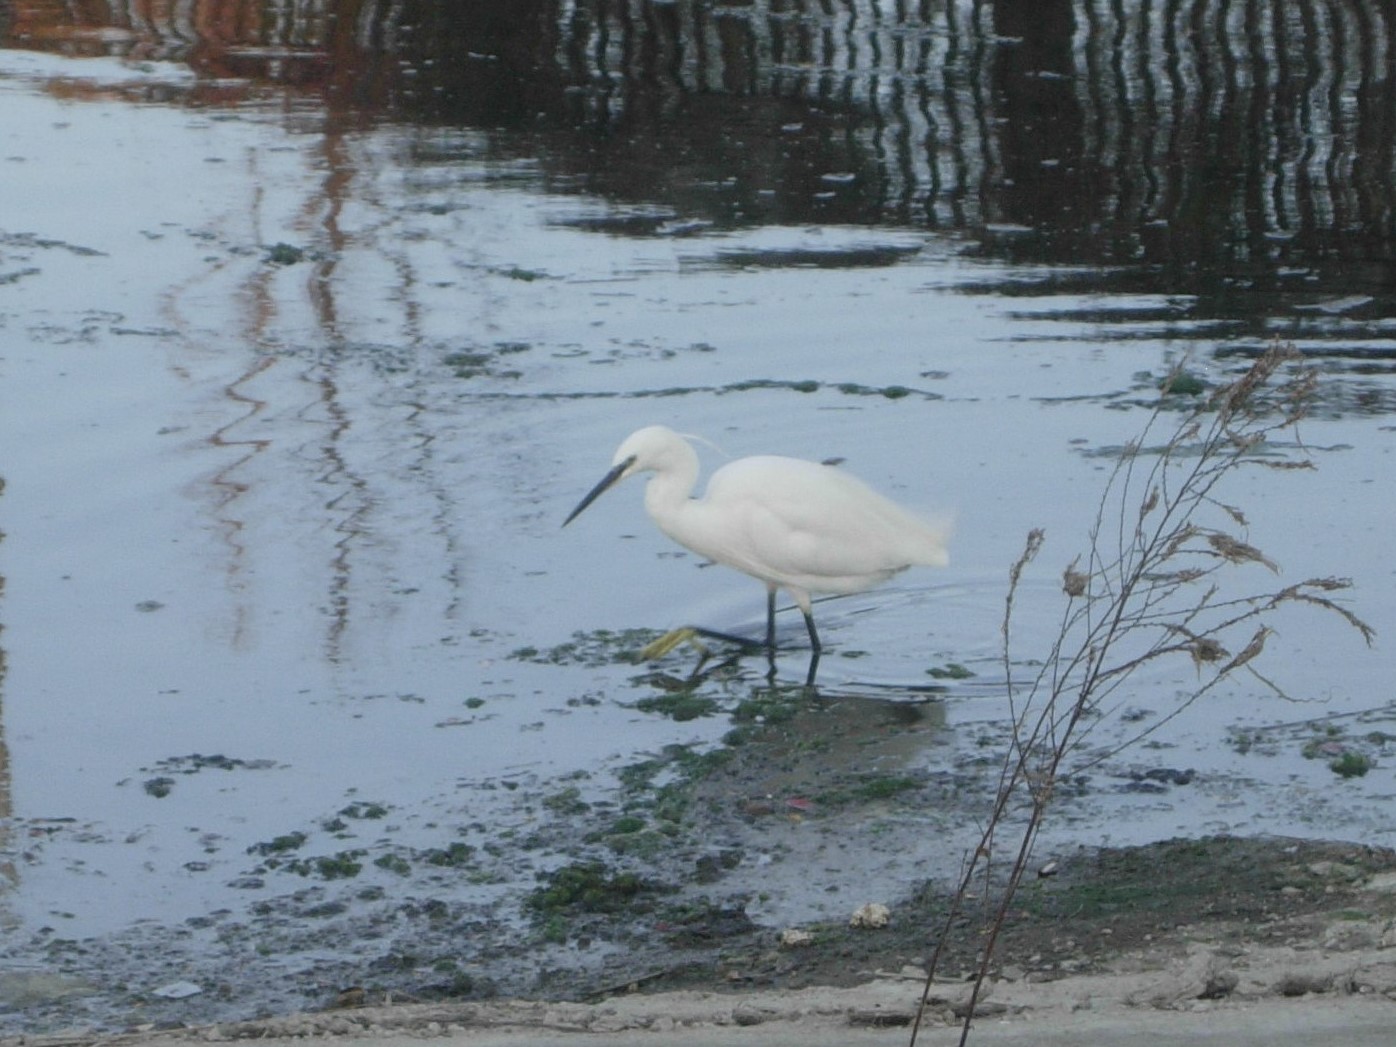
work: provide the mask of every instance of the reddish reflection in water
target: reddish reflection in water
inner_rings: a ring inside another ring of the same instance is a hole
[[[532,0],[501,4],[448,5],[444,13],[427,3],[383,5],[369,0],[330,0],[294,4],[264,0],[198,0],[192,3],[18,0],[0,4],[0,45],[74,56],[116,56],[135,61],[172,61],[186,64],[199,78],[184,95],[195,104],[224,104],[269,97],[269,87],[317,98],[333,113],[389,114],[433,108],[432,100],[447,94],[474,98],[478,112],[502,112],[518,104],[520,83],[537,83],[541,59],[538,11],[544,6]]]
[[[228,105],[254,100],[313,109],[313,117],[345,128],[376,120],[487,130],[495,148],[525,150],[558,183],[620,202],[658,203],[720,227],[776,223],[894,224],[970,233],[988,255],[1020,261],[1110,266],[1136,289],[1216,295],[1229,286],[1287,288],[1299,273],[1327,291],[1386,293],[1396,268],[1396,113],[1396,22],[1382,0],[1354,0],[1346,5],[1264,0],[1228,7],[1200,0],[1047,0],[1031,5],[962,0],[884,3],[873,0],[633,0],[475,0],[469,4],[368,0],[187,0],[183,3],[21,0],[0,6],[0,42],[34,49],[184,62],[196,75],[187,86],[125,89],[182,93],[191,104]]]

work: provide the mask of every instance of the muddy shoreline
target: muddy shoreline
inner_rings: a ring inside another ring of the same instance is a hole
[[[665,693],[654,679],[646,713],[675,721],[721,712],[732,726],[719,746],[672,744],[616,769],[609,783],[576,776],[500,785],[513,813],[486,826],[442,815],[411,836],[405,813],[365,798],[230,855],[214,847],[196,875],[221,876],[241,902],[183,919],[142,921],[110,935],[65,936],[61,913],[41,928],[13,926],[0,953],[0,1036],[103,1035],[267,1021],[294,1014],[342,1015],[373,1007],[482,1005],[517,999],[580,1004],[635,993],[796,993],[813,987],[851,989],[882,978],[920,979],[943,932],[959,864],[991,799],[1006,739],[977,726],[974,746],[946,730],[941,703],[810,695],[802,688],[753,690],[734,677],[739,700],[725,700],[721,679]],[[1189,770],[1119,765],[1065,779],[1032,867],[999,938],[989,972],[995,982],[1028,985],[1130,969],[1159,973],[1185,962],[1200,946],[1234,959],[1253,949],[1382,950],[1396,944],[1396,852],[1352,843],[1234,834],[1105,849],[1068,842],[1072,818],[1123,801],[1185,808],[1218,782]],[[942,942],[937,978],[961,987],[975,969],[986,937],[986,901],[972,896]],[[251,773],[227,760],[208,757],[161,766],[196,774]],[[852,926],[853,914],[867,906],[885,906],[887,918]],[[1219,783],[1258,803],[1257,787],[1237,778]],[[1304,991],[1338,991],[1339,985],[1316,974]],[[1239,982],[1220,979],[1206,992],[1224,999]]]
[[[520,998],[539,1008],[596,1005],[616,997],[693,993],[719,997],[729,1011],[748,996],[854,989],[888,981],[900,985],[894,1025],[903,1021],[943,922],[949,897],[933,883],[889,904],[886,926],[854,927],[846,916],[790,928],[759,924],[711,883],[701,902],[673,891],[628,890],[624,905],[572,899],[557,908],[567,921],[564,936],[538,920],[509,927],[441,900],[406,896],[351,914],[314,888],[263,904],[259,923],[212,918],[208,927],[138,928],[110,940],[49,944],[47,964],[9,965],[0,979],[8,1044],[57,1035],[71,1041],[219,1026],[218,1037],[295,1035],[513,1022]],[[1051,875],[1033,878],[1020,892],[991,964],[991,999],[1014,985],[1023,989],[1088,977],[1130,975],[1167,1005],[1244,996],[1396,992],[1396,853],[1349,843],[1270,838],[1211,837],[1120,849],[1082,849],[1055,859]],[[981,953],[986,926],[973,903],[947,936],[939,962],[934,1022],[949,1022]],[[1385,963],[1391,974],[1361,975],[1359,967]],[[1269,956],[1265,973],[1248,974],[1252,958]]]
[[[1011,1023],[1029,1014],[1058,1015],[1095,1005],[1103,1021],[1111,1006],[1185,1012],[1241,1006],[1261,1000],[1396,998],[1396,854],[1359,845],[1272,839],[1214,838],[1079,854],[1025,889],[999,947],[980,1018]],[[336,1035],[353,1037],[438,1036],[464,1031],[605,1032],[816,1021],[835,1033],[904,1026],[912,1019],[924,976],[928,925],[942,913],[944,899],[929,892],[894,906],[886,927],[815,926],[806,945],[782,945],[774,929],[750,927],[725,934],[711,926],[706,940],[691,926],[682,943],[651,924],[650,935],[668,941],[629,960],[630,982],[612,980],[623,964],[604,977],[580,977],[524,999],[453,997],[420,973],[400,972],[371,986],[348,987],[294,1013],[261,1015],[196,1029],[153,1000],[131,1010],[125,1029],[93,1030],[74,1012],[65,1024],[57,1004],[49,1008],[50,1034],[7,1037],[1,1043],[177,1042],[187,1034],[205,1040]],[[951,937],[925,1019],[928,1029],[954,1024],[965,1013],[965,976],[983,939],[977,921],[968,917]]]

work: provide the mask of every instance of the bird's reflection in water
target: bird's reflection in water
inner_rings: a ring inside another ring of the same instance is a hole
[[[774,686],[777,679],[776,647],[750,639],[697,626],[685,626],[671,630],[644,647],[637,655],[643,661],[656,661],[686,645],[696,653],[696,661],[687,678],[690,685],[700,683],[714,675],[733,670],[745,658],[760,654],[765,656],[767,685]],[[810,648],[804,687],[814,689],[821,653],[820,648]]]

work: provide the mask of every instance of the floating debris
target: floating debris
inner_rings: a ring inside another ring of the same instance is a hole
[[[199,995],[204,991],[201,986],[189,981],[176,981],[151,991],[151,995],[165,999],[177,1000]]]

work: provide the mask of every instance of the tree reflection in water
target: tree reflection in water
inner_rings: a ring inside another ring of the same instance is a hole
[[[1336,288],[1384,282],[1392,252],[1396,78],[1389,76],[1394,21],[1379,0],[1340,5],[1272,0],[1232,6],[1204,0],[1048,0],[1030,5],[963,0],[765,0],[742,4],[592,0],[499,0],[467,4],[216,0],[153,9],[128,3],[55,4],[12,2],[1,25],[10,46],[185,61],[204,78],[190,93],[235,102],[276,88],[321,103],[327,116],[527,131],[551,170],[619,199],[667,203],[721,222],[897,222],[985,235],[985,250],[1033,261],[1159,265],[1191,290],[1225,275],[1280,282],[1323,259],[1350,263],[1318,275]]]

